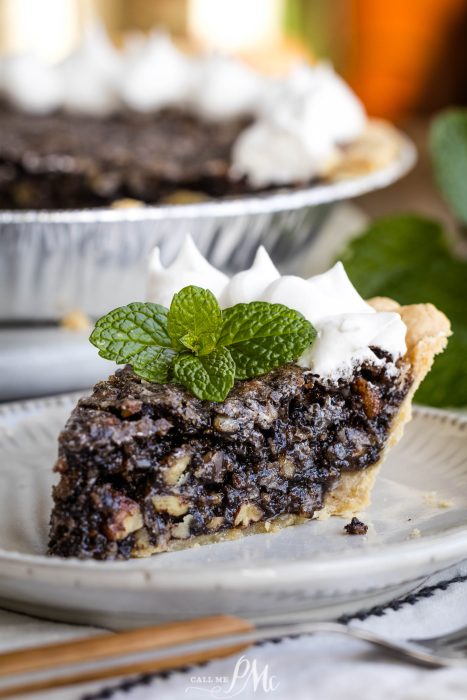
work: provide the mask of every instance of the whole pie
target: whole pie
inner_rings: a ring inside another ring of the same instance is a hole
[[[410,416],[413,394],[430,369],[435,356],[444,349],[451,329],[447,318],[431,304],[400,306],[390,299],[376,298],[366,304],[351,286],[341,266],[308,281],[281,276],[263,258],[261,264],[225,283],[201,265],[179,273],[179,286],[199,275],[216,290],[217,296],[225,306],[248,295],[276,303],[281,297],[306,315],[309,302],[317,333],[316,343],[293,362],[287,362],[258,377],[237,380],[224,401],[202,400],[177,381],[155,383],[142,378],[129,364],[95,387],[91,395],[80,399],[59,438],[59,454],[55,469],[60,479],[53,493],[49,553],[57,556],[106,559],[140,557],[200,544],[207,544],[254,533],[266,533],[315,518],[356,515],[368,505],[376,475],[389,450],[397,443]],[[172,276],[152,270],[157,278],[152,287],[157,299],[174,281]],[[327,308],[320,317],[316,310],[320,298]]]
[[[188,56],[179,51],[166,35],[156,34],[118,53],[102,30],[88,32],[82,45],[60,65],[51,66],[29,56],[0,57],[0,209],[64,209],[115,205],[173,203],[271,191],[280,187],[306,187],[318,181],[356,176],[385,166],[397,159],[401,146],[400,134],[389,125],[368,119],[360,101],[328,64],[298,65],[288,74],[274,77],[261,74],[232,57],[218,55]]]

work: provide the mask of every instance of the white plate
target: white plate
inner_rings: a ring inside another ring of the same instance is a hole
[[[104,562],[69,560],[45,557],[51,486],[55,478],[51,470],[56,454],[56,437],[76,400],[74,395],[0,406],[0,606],[50,617],[117,627],[161,620],[228,612],[256,618],[303,612],[314,617],[329,617],[387,600],[404,590],[414,587],[430,574],[467,556],[467,417],[418,408],[401,444],[393,451],[377,482],[373,504],[363,518],[370,525],[367,537],[344,535],[344,520],[336,518],[323,522],[315,521],[274,534],[258,535],[234,541],[127,562]]]

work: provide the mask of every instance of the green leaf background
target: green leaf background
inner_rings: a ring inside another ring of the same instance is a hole
[[[461,221],[467,225],[467,109],[449,109],[437,116],[433,122],[430,134],[430,147],[435,177],[439,187],[445,198]]]
[[[362,236],[351,242],[341,258],[353,283],[364,298],[381,295],[393,298],[402,304],[432,302],[451,319],[454,334],[449,340],[447,350],[436,359],[432,370],[416,394],[416,402],[441,407],[457,407],[467,405],[467,263],[454,256],[449,247],[440,225],[433,221],[413,215],[403,215],[382,219],[372,224]]]

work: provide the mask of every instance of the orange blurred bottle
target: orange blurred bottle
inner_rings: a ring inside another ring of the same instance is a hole
[[[467,8],[467,0],[349,0],[351,28],[349,33],[350,43],[346,77],[364,102],[370,114],[394,120],[400,119],[413,111],[449,38],[450,32]]]

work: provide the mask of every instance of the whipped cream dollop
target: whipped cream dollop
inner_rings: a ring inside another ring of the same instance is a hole
[[[61,107],[71,112],[77,112],[94,116],[106,116],[116,110],[120,104],[119,91],[119,84],[122,68],[122,58],[109,39],[104,29],[97,25],[89,28],[85,35],[81,46],[64,61],[57,66],[56,70],[62,85],[62,100]]]
[[[376,347],[387,352],[396,360],[406,352],[405,340],[406,328],[399,314],[392,312],[375,312],[373,313],[345,313],[323,318],[314,324],[318,332],[318,336],[314,344],[302,354],[298,361],[299,366],[311,369],[315,373],[323,377],[341,378],[351,375],[355,367],[367,361],[377,365],[381,362],[370,347]]]
[[[240,303],[248,303],[252,301],[264,301],[283,304],[302,313],[317,329],[317,338],[298,360],[299,365],[326,379],[336,379],[351,376],[356,367],[367,361],[377,364],[382,362],[371,348],[379,348],[396,360],[406,353],[405,337],[407,328],[397,312],[378,312],[363,300],[351,283],[342,264],[338,262],[328,272],[305,279],[291,275],[281,276],[264,248],[259,248],[252,266],[247,270],[236,274],[230,279],[206,261],[188,236],[175,261],[166,268],[162,266],[158,249],[153,252],[149,265],[148,300],[168,307],[174,293],[191,284],[210,289],[224,308]]]
[[[32,114],[41,115],[48,114],[61,106],[63,97],[62,88],[62,82],[56,71],[48,64],[42,61],[36,56],[27,54],[4,57],[0,65],[0,93],[14,106],[21,111]]]
[[[46,114],[61,108],[71,112],[104,117],[125,107],[144,113],[170,108],[186,110],[206,121],[222,121],[246,116],[251,117],[252,123],[241,132],[233,145],[231,173],[232,178],[246,178],[253,187],[307,182],[326,173],[339,157],[339,147],[358,138],[366,127],[367,119],[361,102],[329,64],[298,65],[284,77],[266,77],[235,57],[214,53],[192,57],[180,51],[168,35],[162,32],[129,37],[123,51],[117,51],[101,25],[89,27],[80,46],[62,64],[50,66],[31,56],[6,57],[0,61],[0,91],[14,105],[25,112]]]
[[[102,25],[89,26],[81,43],[72,54],[58,65],[50,65],[31,55],[0,58],[0,88],[7,99],[21,110],[44,115],[60,108],[73,112],[105,117],[112,112],[125,107],[141,112],[152,112],[171,107],[185,109],[207,120],[225,120],[245,115],[254,115],[260,106],[265,78],[236,58],[222,54],[212,53],[199,56],[190,56],[179,50],[166,32],[155,31],[147,36],[134,34],[128,36],[123,51],[116,50]]]
[[[240,134],[233,149],[232,174],[238,177],[246,176],[255,187],[310,179],[323,174],[336,159],[338,146],[354,140],[360,136],[366,127],[367,119],[362,103],[328,63],[321,63],[314,66],[299,65],[285,80],[270,81],[259,111],[257,120]]]
[[[147,37],[140,35],[127,42],[123,51],[117,51],[101,25],[89,27],[81,44],[71,56],[57,66],[50,66],[31,56],[9,57],[0,62],[0,91],[14,105],[24,111],[36,114],[46,114],[61,108],[73,112],[104,117],[124,107],[141,112],[155,112],[167,108],[185,109],[206,121],[221,121],[246,116],[252,117],[252,123],[241,132],[233,145],[230,175],[234,178],[246,178],[253,187],[307,182],[326,173],[339,157],[339,147],[358,138],[367,126],[367,118],[362,103],[329,64],[298,65],[285,77],[273,78],[261,74],[234,57],[213,53],[202,56],[190,56],[179,51],[168,34],[155,31]]]
[[[120,92],[123,102],[132,109],[143,112],[156,111],[167,107],[182,106],[186,105],[193,89],[194,73],[193,65],[185,55],[176,48],[169,35],[161,32],[154,32],[147,41],[143,41],[138,45],[133,41],[126,53],[121,79]]]
[[[217,53],[213,53],[200,58],[194,62],[195,81],[193,85],[193,92],[191,96],[190,105],[193,111],[206,120],[219,121],[254,114],[259,108],[261,100],[264,78],[240,61],[232,57]]]
[[[187,236],[176,258],[169,266],[164,268],[161,262],[159,249],[156,247],[151,254],[149,264],[148,300],[165,306],[169,307],[174,294],[187,286],[192,285],[210,289],[217,298],[228,283],[228,277],[209,263],[199,251],[191,238]]]
[[[272,283],[280,278],[280,274],[263,246],[259,247],[252,265],[249,269],[238,273],[232,277],[219,296],[219,303],[224,309],[239,303],[248,303],[253,300],[260,300],[262,292]]]

